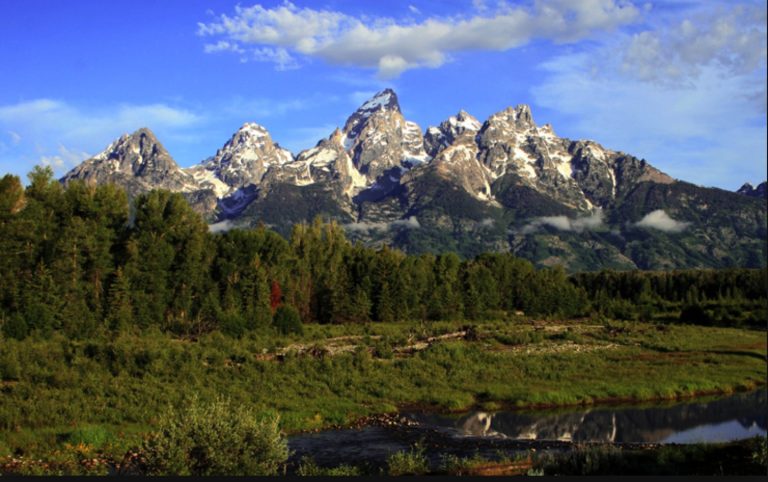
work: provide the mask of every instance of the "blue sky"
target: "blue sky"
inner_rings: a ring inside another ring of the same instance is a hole
[[[710,1],[538,0],[524,1],[468,0],[308,1],[98,0],[1,0],[0,9],[0,171],[24,176],[36,164],[51,164],[59,175],[89,156],[98,153],[116,137],[144,126],[152,129],[182,167],[194,164],[213,154],[244,121],[264,124],[275,140],[296,153],[325,137],[368,97],[385,86],[397,90],[405,116],[425,129],[464,108],[482,121],[495,112],[520,103],[530,104],[537,123],[552,123],[556,134],[575,139],[594,139],[607,147],[640,156],[674,177],[700,184],[734,190],[746,181],[756,184],[766,179],[766,3],[759,1]]]

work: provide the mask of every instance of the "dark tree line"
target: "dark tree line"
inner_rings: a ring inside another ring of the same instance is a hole
[[[670,282],[663,273],[649,276],[603,273],[568,277],[561,268],[536,270],[530,262],[502,253],[485,253],[471,260],[462,260],[454,253],[412,256],[387,248],[376,250],[348,242],[340,226],[319,221],[295,226],[289,240],[264,227],[213,234],[180,194],[160,190],[141,195],[130,203],[124,191],[112,185],[95,186],[74,182],[65,189],[54,179],[50,168],[35,168],[25,189],[18,177],[7,175],[0,180],[0,320],[5,336],[22,338],[34,332],[61,331],[72,337],[87,337],[102,332],[155,328],[183,335],[193,335],[219,329],[234,336],[275,324],[280,331],[298,331],[297,321],[325,323],[501,317],[519,310],[529,315],[574,317],[588,313],[602,296],[634,298],[645,292],[666,299],[677,299],[693,287],[708,295],[716,290],[724,296],[764,297],[755,284],[753,271],[672,273]]]
[[[579,273],[571,276],[571,280],[587,294],[593,308],[600,308],[603,313],[614,318],[633,319],[650,319],[660,312],[672,310],[680,311],[678,319],[683,323],[766,326],[768,316],[768,269],[741,269],[731,268],[716,270],[711,269],[664,271],[631,271],[617,272],[608,270],[594,273]]]
[[[765,298],[768,290],[768,271],[764,269],[711,269],[664,271],[604,271],[592,273],[579,273],[572,276],[575,283],[584,289],[592,299],[601,297],[618,298],[637,302],[649,298],[656,298],[674,302],[684,302],[719,299],[756,299]]]

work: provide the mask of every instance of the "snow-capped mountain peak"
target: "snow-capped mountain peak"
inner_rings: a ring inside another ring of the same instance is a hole
[[[360,106],[358,112],[370,113],[379,110],[392,110],[400,112],[400,107],[396,93],[391,89],[387,88],[377,93]]]
[[[273,165],[280,165],[293,161],[293,155],[274,142],[266,128],[254,122],[245,122],[216,153],[216,154],[199,165],[186,169],[202,186],[213,190],[219,198],[223,197],[249,185],[260,183],[268,168]]]
[[[163,188],[176,191],[187,192],[197,189],[193,179],[181,169],[149,128],[141,128],[131,134],[125,134],[111,144],[102,152],[78,165],[62,178],[63,183],[78,179],[99,183],[111,182],[123,185],[132,194],[156,188]]]
[[[435,157],[445,148],[451,145],[461,136],[468,135],[473,137],[482,128],[482,124],[474,117],[462,109],[455,116],[451,116],[440,124],[438,127],[430,127],[427,131],[425,138],[425,147],[426,151],[430,156]]]
[[[482,125],[477,119],[462,109],[456,116],[451,116],[448,120],[451,125],[459,129],[472,131],[479,131]]]

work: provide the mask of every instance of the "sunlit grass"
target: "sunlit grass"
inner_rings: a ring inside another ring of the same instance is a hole
[[[556,322],[545,324],[494,322],[476,324],[477,339],[442,341],[414,354],[380,358],[367,349],[385,341],[393,346],[460,329],[465,323],[380,323],[364,325],[307,325],[304,335],[277,339],[281,346],[310,342],[322,345],[329,337],[360,336],[349,343],[361,345],[356,351],[320,358],[289,353],[283,361],[256,359],[270,341],[254,336],[238,340],[215,333],[194,341],[181,342],[162,334],[124,335],[114,340],[71,341],[57,335],[47,339],[2,342],[5,355],[19,361],[16,379],[3,381],[0,402],[0,452],[33,447],[41,449],[63,443],[76,430],[113,434],[117,440],[135,440],[155,423],[157,414],[168,404],[177,404],[195,392],[204,400],[222,394],[260,410],[278,410],[286,431],[313,429],[346,424],[367,415],[396,411],[399,406],[415,404],[438,410],[459,411],[475,406],[515,407],[597,403],[602,400],[671,398],[689,396],[702,392],[747,389],[765,381],[766,366],[766,333],[727,328],[612,322],[604,326],[588,320],[579,324]]]

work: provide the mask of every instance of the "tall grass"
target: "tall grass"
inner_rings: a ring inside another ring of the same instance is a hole
[[[205,402],[225,393],[233,402],[257,411],[274,410],[281,414],[282,428],[288,432],[349,423],[365,415],[396,411],[398,406],[418,404],[440,410],[460,410],[479,404],[501,408],[508,406],[580,404],[615,398],[651,399],[684,396],[703,391],[748,388],[765,381],[765,333],[737,329],[610,322],[607,326],[588,327],[596,323],[571,324],[566,336],[545,336],[529,324],[498,322],[478,323],[476,341],[444,341],[408,356],[391,354],[380,358],[368,352],[379,345],[388,336],[391,344],[456,330],[462,325],[450,322],[429,324],[401,323],[342,326],[306,325],[304,334],[278,338],[280,346],[297,342],[323,344],[328,337],[361,336],[353,342],[366,345],[354,352],[319,358],[306,355],[287,355],[283,361],[259,359],[272,340],[248,336],[236,340],[214,332],[194,342],[178,340],[161,333],[123,335],[115,339],[70,340],[55,334],[48,339],[0,340],[0,351],[6,359],[17,360],[18,370],[0,380],[0,450],[7,452],[46,450],[74,436],[97,441],[100,429],[120,440],[136,440],[141,432],[154,429],[165,406],[182,404],[193,392]],[[100,427],[88,435],[83,427]]]

